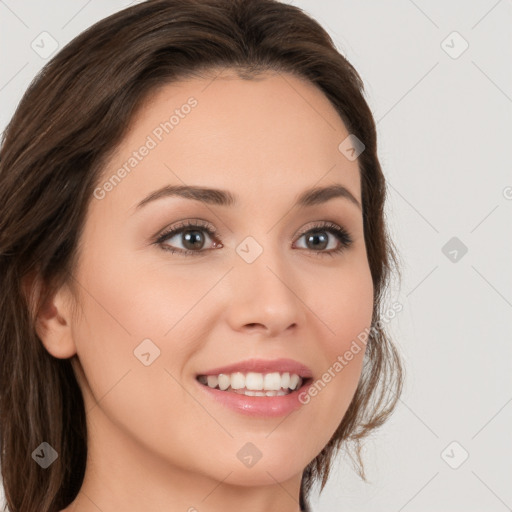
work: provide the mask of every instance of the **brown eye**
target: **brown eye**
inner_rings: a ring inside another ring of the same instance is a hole
[[[197,255],[202,254],[207,251],[204,247],[207,243],[207,238],[213,239],[215,235],[215,231],[207,226],[200,224],[187,222],[173,228],[164,233],[154,242],[159,245],[165,250],[175,253],[180,253],[184,255]],[[182,248],[176,248],[169,244],[169,239],[177,238],[173,244],[181,244]],[[221,244],[214,241],[212,247],[222,247]]]
[[[305,237],[306,248],[319,253],[324,253],[333,256],[334,254],[342,251],[351,245],[353,241],[348,232],[344,228],[332,223],[322,223],[312,227],[302,234],[299,238]],[[331,247],[330,250],[325,250],[329,245],[330,240],[328,234],[334,235],[334,239],[338,241],[338,245],[334,242],[334,247]]]
[[[185,255],[202,255],[213,248],[220,248],[224,246],[216,238],[216,231],[208,225],[196,222],[187,221],[168,230],[158,237],[155,243],[170,252]],[[302,248],[311,251],[320,255],[324,254],[332,256],[342,251],[351,245],[353,241],[348,232],[337,224],[324,222],[314,225],[300,235],[299,239],[304,237],[306,246]],[[204,248],[207,244],[207,238],[212,239],[212,246],[210,249]],[[168,242],[175,237],[176,241],[171,244]],[[173,246],[177,244],[181,244],[182,248]],[[335,245],[329,248],[330,243]],[[333,241],[329,235],[333,235]],[[339,242],[336,246],[336,240]]]

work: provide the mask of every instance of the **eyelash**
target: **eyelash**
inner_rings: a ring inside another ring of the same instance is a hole
[[[197,251],[185,249],[174,249],[163,243],[178,234],[196,228],[201,228],[193,230],[206,232],[210,238],[215,239],[218,231],[200,222],[185,221],[177,226],[175,226],[162,234],[153,242],[164,250],[186,256],[197,256],[213,249],[199,250]],[[331,222],[325,221],[316,223],[301,234],[298,239],[311,232],[320,231],[325,231],[334,235],[340,243],[339,247],[328,251],[322,250],[309,250],[319,256],[328,255],[332,257],[348,248],[353,242],[352,238],[348,232],[343,228]],[[220,245],[223,242],[219,239]]]

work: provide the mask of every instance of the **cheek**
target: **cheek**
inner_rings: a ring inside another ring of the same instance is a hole
[[[147,413],[158,416],[159,412],[165,417],[166,413],[161,408],[162,401],[169,404],[169,410],[181,409],[185,400],[182,387],[177,382],[183,382],[188,360],[211,329],[211,323],[197,321],[197,317],[205,310],[201,299],[218,279],[218,275],[205,272],[204,278],[194,275],[192,266],[177,268],[172,273],[158,265],[142,265],[133,258],[128,258],[119,252],[95,254],[79,270],[77,277],[87,291],[82,294],[83,317],[73,330],[78,355],[94,399],[99,400],[104,396],[118,411],[118,416],[126,413],[138,403],[139,413],[134,411],[135,419],[140,416],[140,407],[147,407]],[[157,393],[141,393],[143,389],[164,390],[161,396]],[[147,367],[143,363],[143,359],[152,361]]]
[[[218,276],[205,274],[205,279],[197,278],[191,269],[177,268],[172,272],[162,264],[154,265],[142,264],[135,258],[124,258],[118,253],[109,258],[92,258],[80,275],[80,281],[86,283],[85,308],[90,319],[88,323],[97,335],[109,336],[109,343],[115,346],[120,344],[122,349],[127,349],[126,338],[130,340],[130,347],[135,348],[136,344],[147,338],[153,339],[155,343],[168,343],[174,333],[183,329],[182,322],[189,315],[194,315],[201,306],[198,302],[214,283]],[[101,269],[95,273],[91,270],[95,268]]]
[[[174,279],[172,291],[158,280],[158,274],[132,271],[128,276],[120,267],[103,265],[101,273],[83,272],[79,281],[88,284],[83,299],[83,316],[73,329],[78,355],[86,380],[82,385],[86,401],[86,409],[91,420],[99,428],[107,429],[103,423],[105,415],[122,430],[154,452],[163,451],[182,461],[190,459],[190,449],[181,440],[180,427],[176,423],[176,411],[189,418],[201,418],[205,411],[192,400],[183,385],[183,367],[194,348],[187,343],[199,336],[185,315],[206,291],[191,290],[185,280]],[[200,439],[204,434],[204,424],[192,422],[187,428],[187,435]],[[150,364],[146,366],[137,356],[144,358],[138,347],[148,338],[154,345],[146,341],[144,353],[149,352]]]
[[[303,421],[310,429],[318,429],[318,425],[322,425],[326,436],[315,440],[318,450],[321,450],[342,420],[351,402],[359,381],[366,348],[365,342],[371,326],[374,296],[373,283],[368,265],[352,266],[350,272],[340,273],[339,278],[324,284],[322,298],[322,307],[318,306],[319,316],[329,328],[323,329],[324,335],[317,341],[321,344],[322,354],[322,374],[318,376],[307,394],[303,395],[301,401],[305,403]]]
[[[369,267],[365,263],[346,276],[338,296],[336,307],[331,310],[336,336],[332,336],[326,347],[326,353],[329,354],[328,368],[332,383],[331,388],[338,388],[340,392],[337,396],[343,396],[350,399],[357,386],[361,371],[366,348],[367,335],[370,330],[373,312],[374,300],[374,292],[373,283]],[[326,374],[325,378],[329,379]]]
[[[322,286],[321,299],[322,304],[319,308],[319,316],[328,328],[323,337],[325,355],[329,354],[329,359],[332,363],[337,356],[349,349],[352,341],[371,326],[374,302],[374,289],[370,270],[366,262],[345,268],[336,278],[323,281]]]

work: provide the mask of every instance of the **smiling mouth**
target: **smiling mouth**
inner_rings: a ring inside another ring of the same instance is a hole
[[[269,397],[278,396],[284,396],[295,392],[311,379],[301,377],[297,374],[286,372],[274,372],[265,374],[256,372],[236,372],[230,374],[208,375],[200,375],[196,377],[200,383],[213,389],[241,394],[247,396]]]

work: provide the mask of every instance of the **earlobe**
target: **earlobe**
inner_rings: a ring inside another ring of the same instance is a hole
[[[48,352],[55,357],[64,359],[72,357],[76,353],[76,349],[72,334],[72,320],[69,291],[66,286],[63,286],[52,296],[47,299],[34,319],[34,327],[36,332],[42,343]],[[31,276],[23,283],[24,290],[28,297],[30,297],[29,303],[33,309],[41,288],[39,279]]]

